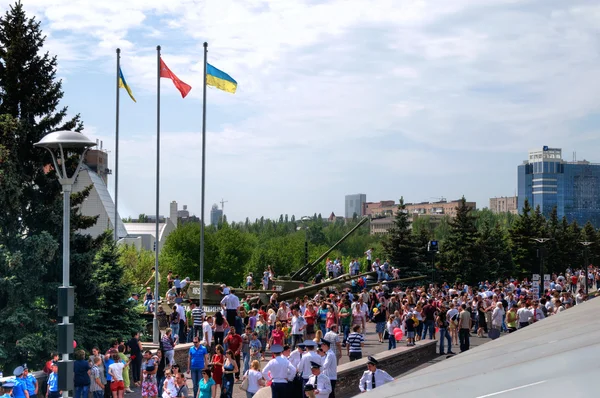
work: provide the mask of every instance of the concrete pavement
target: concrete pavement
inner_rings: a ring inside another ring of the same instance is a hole
[[[441,362],[420,370],[379,388],[364,397],[440,397],[485,398],[495,396],[526,397],[559,396],[564,395],[581,397],[596,394],[595,382],[600,366],[600,316],[600,299],[595,299],[493,341]]]

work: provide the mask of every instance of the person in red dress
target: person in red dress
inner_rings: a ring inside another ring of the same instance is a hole
[[[224,362],[224,348],[220,345],[215,346],[215,353],[212,358],[210,365],[212,365],[212,377],[216,384],[220,389],[222,386],[223,364]]]

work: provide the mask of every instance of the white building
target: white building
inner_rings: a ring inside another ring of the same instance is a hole
[[[114,202],[109,193],[106,184],[100,176],[86,165],[82,165],[82,168],[73,186],[73,193],[80,192],[91,185],[92,187],[88,197],[84,201],[80,207],[81,214],[87,216],[98,216],[96,224],[88,229],[77,231],[82,234],[88,234],[95,238],[109,229],[114,231],[115,219],[115,209]],[[117,234],[119,238],[127,237],[127,231],[119,215],[117,215],[116,226],[117,224]]]
[[[125,244],[134,245],[138,250],[142,248],[149,250],[155,250],[156,234],[156,225],[153,221],[148,223],[125,223],[124,226],[127,233],[127,237],[119,242],[121,244]],[[170,213],[163,223],[159,223],[159,230],[158,243],[159,251],[161,250],[168,235],[177,228],[178,212],[178,206],[176,201],[172,201],[170,204]]]

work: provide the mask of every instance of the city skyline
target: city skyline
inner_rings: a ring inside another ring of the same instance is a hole
[[[110,168],[114,170],[115,50],[121,47],[121,69],[138,103],[121,91],[120,167],[119,212],[121,217],[154,214],[156,106],[156,45],[161,44],[163,59],[177,76],[193,87],[184,100],[170,82],[162,79],[161,214],[167,214],[171,200],[188,205],[191,213],[200,215],[202,43],[208,41],[209,62],[238,80],[238,92],[234,95],[208,89],[206,217],[222,197],[229,201],[225,213],[230,221],[289,215],[344,214],[344,195],[365,192],[369,201],[398,200],[401,195],[408,202],[430,201],[443,196],[450,200],[462,197],[486,207],[490,197],[513,195],[518,187],[516,166],[526,160],[528,150],[546,145],[563,148],[566,160],[574,150],[579,158],[598,162],[600,111],[597,99],[600,83],[597,24],[600,6],[584,1],[533,0],[529,1],[490,0],[482,4],[434,1],[382,3],[366,11],[359,1],[286,2],[232,1],[120,2],[109,0],[96,4],[35,0],[24,0],[24,9],[39,20],[47,37],[45,49],[58,56],[58,78],[63,79],[64,99],[70,114],[81,113],[88,137],[102,140],[109,153]],[[114,175],[110,175],[109,192],[114,193]]]

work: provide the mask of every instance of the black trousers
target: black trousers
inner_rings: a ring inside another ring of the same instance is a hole
[[[335,398],[335,388],[337,380],[330,380],[331,386],[332,387],[332,391],[329,396],[329,398]]]
[[[236,323],[237,310],[235,309],[227,309],[226,312],[226,317],[227,321],[230,326],[231,327],[235,327]],[[235,331],[239,334],[242,334],[243,331],[239,331],[237,330]]]
[[[182,344],[187,343],[187,336],[185,322],[184,320],[180,320],[179,325],[179,343]]]
[[[111,381],[108,381],[108,379],[105,385],[104,394],[104,398],[112,398],[111,385]]]
[[[287,397],[288,389],[288,383],[277,383],[273,382],[271,386],[271,394],[272,398],[289,398]]]
[[[470,347],[470,329],[459,329],[459,340],[461,352],[463,351],[467,351]]]
[[[141,352],[138,356],[137,354],[135,358],[131,362],[131,367],[130,365],[132,375],[133,383],[136,383],[141,381],[141,371],[142,357]]]

